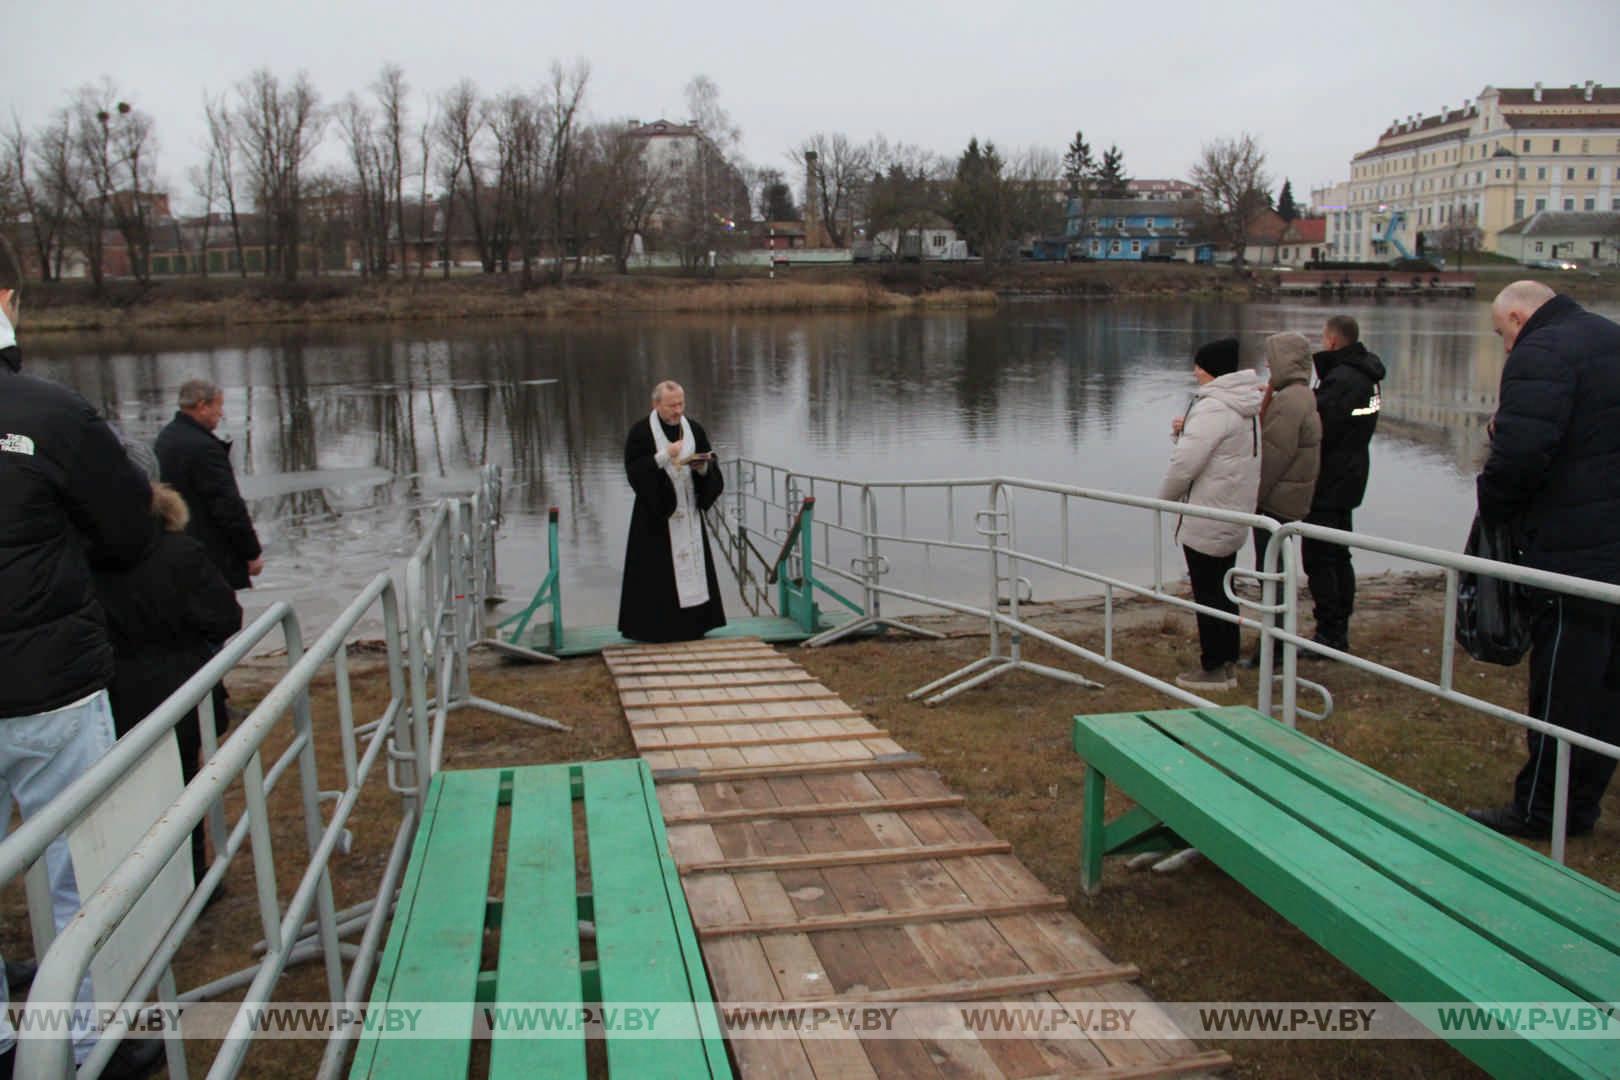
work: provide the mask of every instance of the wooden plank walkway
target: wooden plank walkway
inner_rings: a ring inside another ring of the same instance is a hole
[[[731,639],[604,650],[638,749],[654,772],[671,845],[718,1001],[866,1004],[890,1002],[1014,1001],[1040,1005],[1131,1002],[1141,1038],[959,1039],[833,1038],[733,1039],[730,1046],[742,1077],[792,1078],[865,1077],[1152,1077],[1214,1072],[1230,1064],[1227,1054],[1200,1050],[1134,985],[1137,969],[1111,960],[1061,896],[1050,893],[926,765],[786,657],[760,641]]]

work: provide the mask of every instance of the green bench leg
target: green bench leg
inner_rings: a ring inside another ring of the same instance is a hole
[[[1105,831],[1104,811],[1106,788],[1106,779],[1098,769],[1087,763],[1084,782],[1082,840],[1080,859],[1082,889],[1090,895],[1100,890],[1105,847],[1104,829]]]

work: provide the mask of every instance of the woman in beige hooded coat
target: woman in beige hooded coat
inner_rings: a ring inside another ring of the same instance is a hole
[[[1269,374],[1269,387],[1261,416],[1261,468],[1256,511],[1284,524],[1304,518],[1309,511],[1320,466],[1322,426],[1311,387],[1312,345],[1302,333],[1286,332],[1267,337],[1264,348]],[[1255,528],[1256,570],[1262,569],[1270,535],[1268,530]],[[1258,667],[1259,646],[1241,665],[1247,668]]]

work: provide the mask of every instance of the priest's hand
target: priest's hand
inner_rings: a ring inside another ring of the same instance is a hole
[[[680,463],[684,450],[684,440],[677,440],[670,443],[667,448],[667,452],[668,458],[671,463]]]

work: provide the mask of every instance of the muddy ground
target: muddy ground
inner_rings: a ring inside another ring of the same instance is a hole
[[[1101,894],[1088,898],[1077,890],[1082,768],[1069,743],[1073,714],[1173,706],[1165,697],[1109,674],[1106,689],[1088,690],[1025,674],[1008,676],[932,709],[906,699],[906,692],[983,654],[987,640],[973,623],[945,619],[932,624],[951,635],[940,643],[890,638],[788,653],[934,767],[1043,882],[1064,895],[1116,960],[1139,965],[1144,989],[1163,1001],[1371,1000],[1382,997],[1215,867],[1201,862],[1169,875],[1131,871],[1111,860]],[[1455,808],[1502,802],[1524,752],[1519,730],[1333,664],[1309,672],[1331,687],[1338,706],[1327,722],[1301,725],[1324,742]],[[473,675],[475,693],[564,720],[573,730],[559,734],[469,710],[452,715],[444,765],[454,768],[627,757],[633,750],[609,676],[598,657],[531,668],[483,655]],[[1473,1076],[1478,1070],[1442,1042],[1237,1041],[1223,1043],[1243,1077]],[[1357,652],[1423,676],[1438,673],[1442,598],[1438,579],[1383,577],[1365,580],[1352,635]],[[250,964],[259,929],[250,861],[245,849],[232,864],[226,897],[206,913],[175,965],[179,984],[186,988]],[[334,887],[339,907],[364,900],[375,890],[399,818],[397,798],[373,783],[353,818],[354,850],[334,861]],[[1192,617],[1138,605],[1121,617],[1115,641],[1119,657],[1165,679],[1196,663]],[[1594,835],[1569,841],[1569,865],[1612,887],[1620,886],[1620,801],[1612,790]],[[292,774],[275,795],[279,893],[289,898],[303,866],[303,829]],[[252,1048],[245,1076],[308,1077],[323,1048],[314,1041],[281,1041]],[[1494,668],[1460,658],[1457,683],[1494,702],[1523,703],[1526,668]],[[314,695],[323,787],[342,785],[330,674]],[[1037,623],[1100,649],[1102,623],[1093,605],[1035,608]],[[21,887],[0,892],[0,941],[9,957],[29,954]],[[356,655],[357,714],[362,720],[380,713],[388,691],[376,656]],[[290,969],[276,991],[279,1001],[319,1001],[328,997],[318,964]],[[232,681],[238,701],[250,705],[271,685],[282,661],[269,659]],[[1033,647],[1030,658],[1064,668],[1075,665],[1052,649]],[[204,1068],[215,1046],[189,1043],[193,1071]],[[1253,674],[1223,700],[1253,703]],[[1111,794],[1110,814],[1127,805]],[[284,726],[269,745],[286,745]]]

